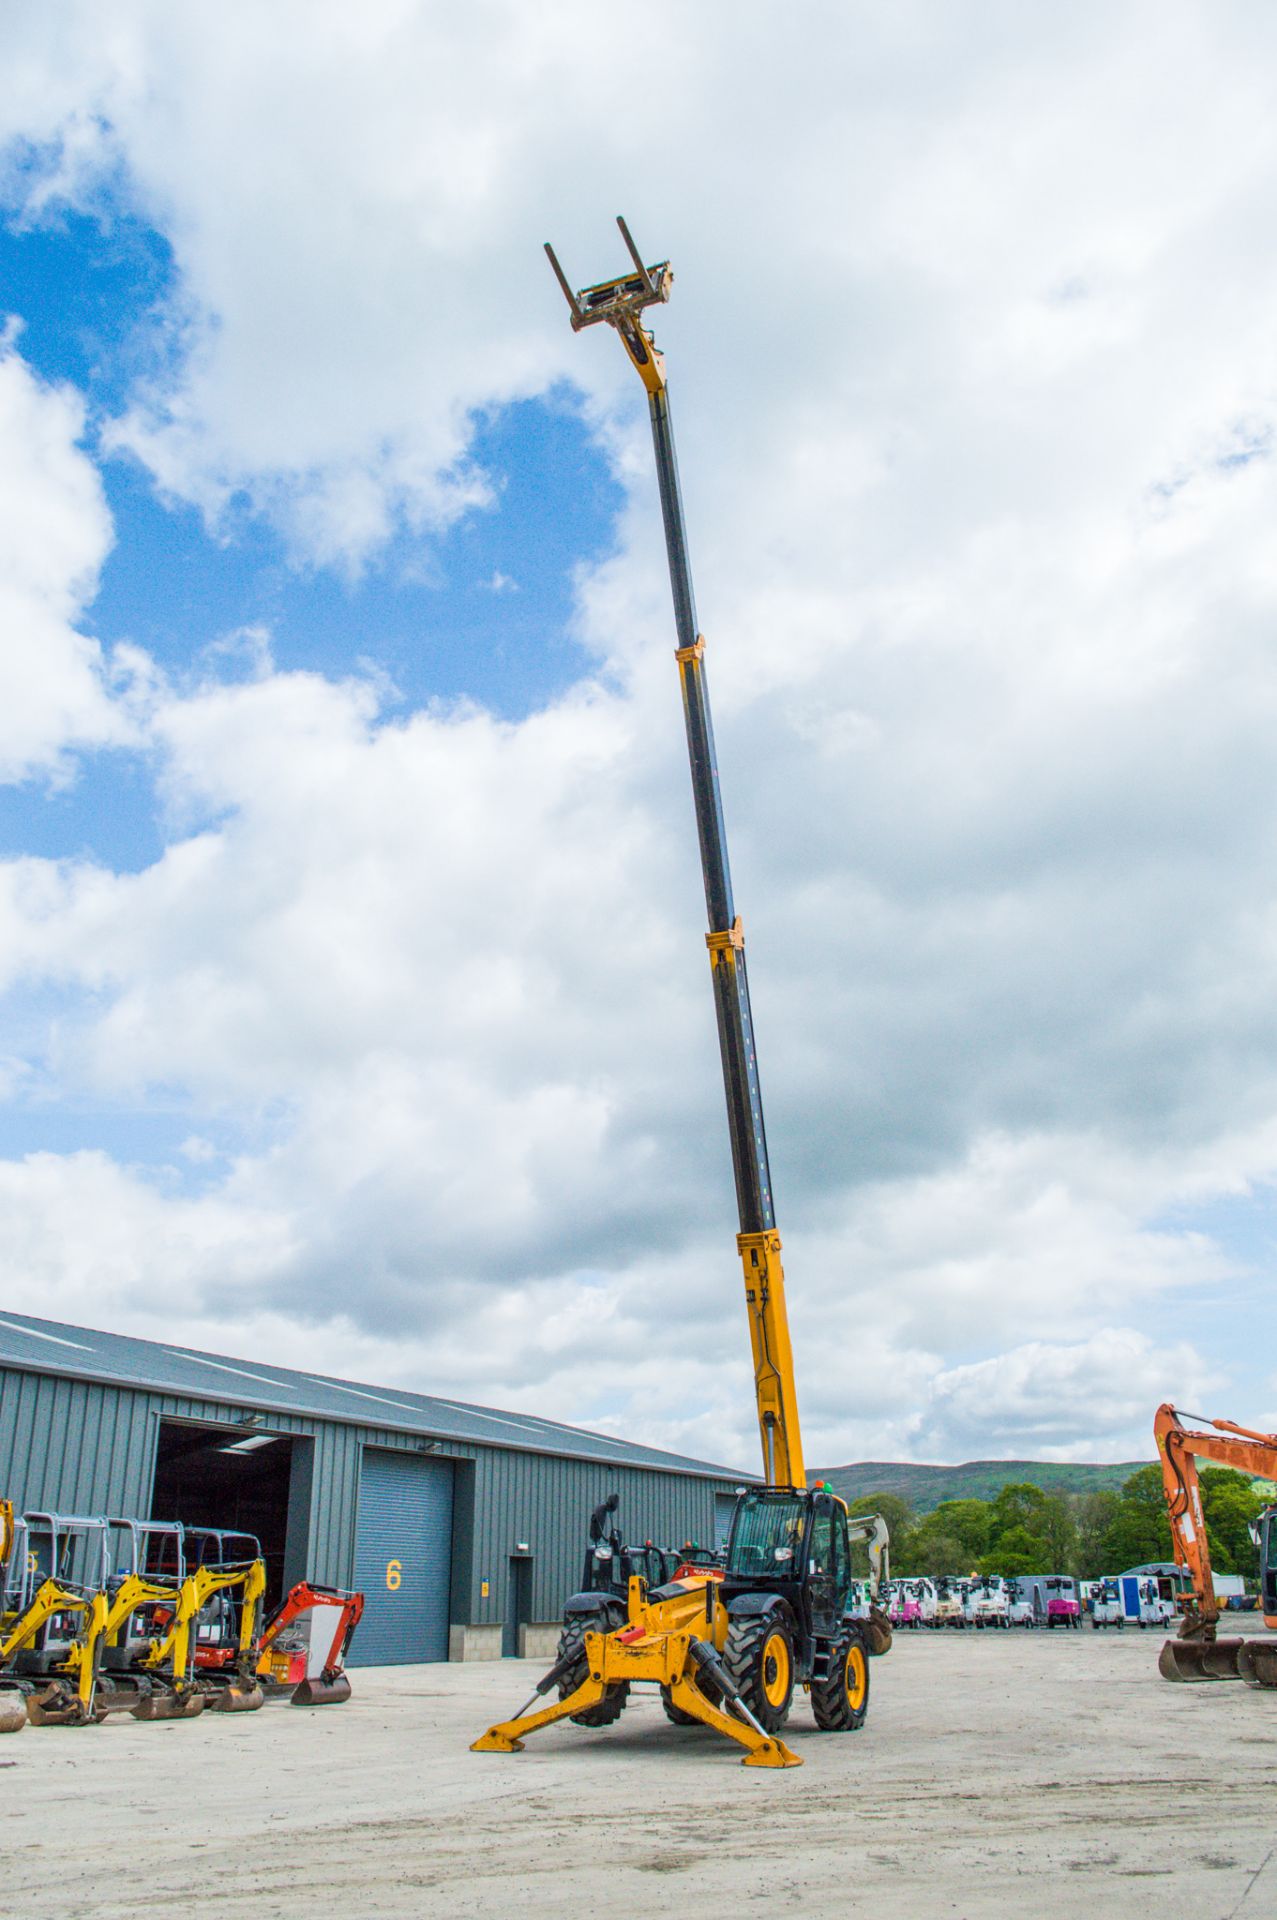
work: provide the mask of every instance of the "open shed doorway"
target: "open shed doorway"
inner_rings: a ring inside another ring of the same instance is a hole
[[[238,1427],[223,1427],[163,1420],[160,1427],[151,1515],[158,1520],[179,1520],[182,1524],[251,1533],[260,1541],[267,1574],[265,1605],[270,1609],[282,1598],[292,1580],[303,1576],[290,1564],[296,1557],[297,1525],[290,1530],[290,1499],[298,1495],[299,1467],[309,1468],[310,1440]]]

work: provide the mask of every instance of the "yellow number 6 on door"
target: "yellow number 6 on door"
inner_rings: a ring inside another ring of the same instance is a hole
[[[402,1563],[396,1559],[392,1559],[387,1563],[386,1572],[386,1585],[389,1590],[398,1590],[402,1582]]]

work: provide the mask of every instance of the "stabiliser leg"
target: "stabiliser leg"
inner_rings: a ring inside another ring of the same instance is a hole
[[[670,1695],[672,1702],[697,1720],[746,1748],[741,1765],[754,1767],[785,1768],[801,1766],[804,1762],[777,1736],[767,1734],[756,1721],[751,1724],[724,1713],[711,1705],[705,1696],[686,1674],[670,1684]]]
[[[623,1668],[608,1677],[608,1637],[586,1634],[589,1675],[570,1695],[550,1706],[535,1712],[524,1711],[510,1720],[496,1724],[472,1745],[471,1751],[520,1752],[525,1735],[586,1710],[604,1697],[609,1685],[624,1679],[644,1678],[668,1685],[671,1699],[691,1717],[747,1749],[742,1764],[783,1769],[803,1764],[779,1737],[768,1734],[746,1707],[711,1645],[687,1634],[660,1636],[658,1643],[642,1650],[622,1642],[616,1650]],[[737,1711],[728,1713],[713,1705],[694,1681],[699,1670]],[[575,1655],[555,1666],[540,1682],[532,1701],[549,1692],[575,1661]],[[651,1662],[650,1671],[642,1671],[639,1664]]]
[[[534,1713],[524,1712],[510,1720],[493,1726],[471,1746],[471,1751],[519,1752],[524,1748],[522,1737],[586,1709],[603,1698],[606,1688],[602,1680],[590,1675],[571,1694],[551,1706]],[[553,1676],[547,1676],[546,1692],[554,1683]]]

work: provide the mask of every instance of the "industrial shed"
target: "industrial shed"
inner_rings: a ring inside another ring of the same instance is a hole
[[[667,1545],[719,1537],[741,1474],[521,1413],[505,1412],[11,1314],[0,1316],[0,1493],[22,1511],[125,1514],[250,1531],[261,1539],[268,1570],[268,1603],[299,1579],[364,1590],[368,1602],[351,1664],[473,1659],[544,1650],[544,1624],[558,1621],[564,1597],[579,1581],[590,1511],[615,1489],[626,1536]]]

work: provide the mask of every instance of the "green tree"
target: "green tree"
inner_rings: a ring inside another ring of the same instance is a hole
[[[1076,1570],[1083,1579],[1095,1578],[1109,1569],[1104,1556],[1104,1539],[1119,1510],[1121,1497],[1112,1490],[1103,1489],[1071,1497],[1070,1507],[1076,1533]]]
[[[864,1496],[849,1504],[849,1515],[879,1514],[887,1524],[890,1538],[890,1561],[893,1574],[913,1571],[911,1552],[912,1537],[915,1527],[915,1517],[909,1503],[897,1495],[883,1491]],[[869,1572],[868,1547],[862,1544],[852,1548],[853,1574],[863,1579]]]
[[[964,1576],[972,1571],[973,1557],[957,1538],[930,1524],[935,1517],[929,1514],[920,1525],[912,1538],[910,1571],[935,1577],[944,1574]]]
[[[1119,1573],[1133,1566],[1155,1561],[1168,1561],[1173,1557],[1161,1470],[1156,1464],[1139,1469],[1123,1485],[1115,1513],[1101,1540],[1102,1572]]]
[[[1255,1548],[1248,1528],[1263,1509],[1264,1502],[1252,1489],[1249,1477],[1231,1468],[1202,1466],[1199,1473],[1212,1565],[1215,1571],[1252,1575],[1255,1571]]]
[[[991,1530],[991,1512],[989,1503],[976,1499],[958,1499],[943,1502],[920,1523],[921,1528],[933,1528],[937,1534],[951,1538],[959,1544],[971,1565],[987,1549]]]
[[[1000,1574],[1006,1576],[1045,1573],[1054,1569],[1050,1546],[1044,1537],[1032,1534],[1025,1526],[1017,1524],[1007,1528],[997,1536],[995,1545],[977,1563],[977,1571],[983,1574]]]
[[[1003,1536],[1014,1529],[1021,1529],[1045,1543],[1048,1565],[1018,1571],[1071,1571],[1077,1552],[1076,1530],[1066,1501],[1061,1496],[1049,1494],[1032,1483],[1009,1483],[1000,1490],[991,1507],[988,1553],[996,1554]]]

